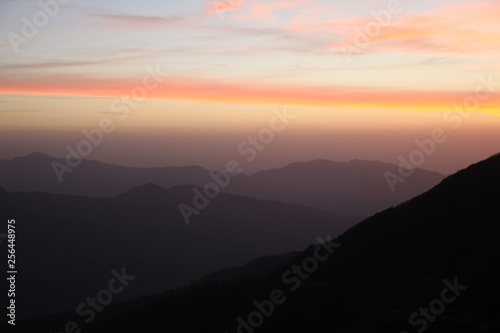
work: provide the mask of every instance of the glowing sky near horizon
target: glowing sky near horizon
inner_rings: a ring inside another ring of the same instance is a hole
[[[500,2],[495,0],[458,1],[402,0],[377,1],[357,0],[280,0],[86,1],[74,0],[60,6],[57,13],[34,36],[17,45],[12,34],[23,36],[24,16],[30,21],[42,10],[38,1],[24,0],[0,0],[0,129],[6,138],[18,137],[22,133],[42,133],[46,137],[56,137],[58,133],[80,133],[82,129],[95,127],[104,116],[116,120],[118,132],[128,134],[167,133],[185,138],[186,150],[194,149],[194,141],[225,133],[236,142],[264,125],[273,109],[287,107],[298,115],[290,136],[306,136],[307,145],[323,145],[325,151],[316,153],[317,157],[335,158],[322,138],[329,133],[349,133],[352,158],[377,158],[377,153],[367,154],[356,146],[381,133],[386,139],[380,158],[389,161],[400,152],[410,149],[414,137],[438,127],[445,127],[443,113],[465,106],[472,110],[466,119],[469,133],[476,132],[477,136],[467,134],[451,148],[447,158],[466,142],[473,146],[483,146],[481,153],[494,152],[500,113]],[[149,70],[157,68],[162,73],[160,85],[147,91],[147,98],[133,109],[129,118],[120,122],[112,105],[141,85]],[[19,150],[9,147],[0,159],[42,148],[33,140],[32,148],[25,142]],[[46,144],[43,149],[56,155],[63,156],[65,143],[58,147]],[[185,158],[171,163],[204,164],[201,160]],[[308,157],[287,152],[287,161]],[[406,139],[408,148],[388,143]],[[103,157],[111,148],[102,147],[95,155]],[[116,139],[116,147],[125,150],[123,141]],[[349,159],[349,154],[341,152],[342,158]],[[440,171],[454,169],[449,164]],[[403,139],[402,133],[413,133]],[[436,157],[435,168],[441,161]]]

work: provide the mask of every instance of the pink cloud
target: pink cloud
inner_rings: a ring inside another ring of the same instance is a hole
[[[336,51],[349,45],[358,46],[360,53],[397,52],[479,53],[499,50],[497,45],[500,38],[500,21],[497,16],[500,11],[500,1],[479,1],[472,3],[462,3],[447,5],[433,9],[431,13],[409,14],[403,6],[400,13],[392,14],[389,24],[383,24],[372,16],[372,9],[366,8],[366,15],[335,19],[330,18],[342,10],[341,6],[329,11],[333,15],[323,15],[327,10],[313,7],[302,8],[287,24],[284,28],[299,34],[308,35],[312,38],[318,34],[331,34],[331,48]],[[379,31],[373,30],[367,33],[367,28],[378,24]],[[379,10],[383,10],[387,6],[381,6]]]
[[[245,0],[210,0],[207,8],[206,13],[209,15],[211,15],[226,11],[230,11],[235,10],[243,6]]]
[[[236,21],[264,21],[268,23],[276,23],[276,18],[274,14],[277,10],[287,9],[313,3],[315,0],[275,0],[271,1],[257,0],[248,0],[243,3],[243,1],[239,6],[232,9],[239,9],[238,13],[232,17]],[[223,2],[227,0],[222,0]],[[238,0],[231,0],[236,1]]]

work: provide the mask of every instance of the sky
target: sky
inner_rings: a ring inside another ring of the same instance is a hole
[[[98,129],[103,119],[112,123],[113,130],[106,133],[87,158],[113,163],[140,166],[165,165],[199,165],[218,169],[229,159],[239,156],[238,146],[266,128],[277,112],[294,115],[283,131],[276,132],[246,171],[282,166],[290,162],[323,158],[342,161],[365,159],[397,163],[400,156],[408,156],[419,147],[416,143],[431,139],[433,131],[442,130],[447,137],[426,159],[423,168],[450,173],[499,151],[500,127],[500,1],[399,0],[380,1],[354,0],[203,0],[159,1],[0,0],[0,159],[7,159],[37,151],[64,158],[68,146],[75,147],[86,138],[82,132]]]

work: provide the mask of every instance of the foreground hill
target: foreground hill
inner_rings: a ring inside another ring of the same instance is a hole
[[[402,183],[397,183],[393,192],[383,175],[387,172],[398,175],[398,165],[372,161],[355,160],[348,162],[336,162],[324,160],[317,161],[294,163],[283,168],[261,171],[249,176],[243,175],[231,177],[230,184],[222,190],[228,193],[268,200],[274,200],[304,205],[347,216],[368,216],[394,205],[401,203],[424,192],[439,183],[445,177],[439,173],[418,169]],[[139,168],[111,165],[84,159],[79,166],[72,169],[72,173],[64,173],[60,183],[53,169],[53,163],[66,164],[64,160],[55,158],[39,153],[35,153],[22,157],[15,158],[9,161],[0,161],[0,186],[9,191],[20,191],[27,192],[38,191],[57,194],[67,194],[97,197],[110,197],[115,196],[131,188],[147,183],[153,183],[164,188],[169,188],[176,185],[190,185],[203,186],[212,181],[209,170],[199,167],[173,167]]]
[[[118,304],[87,328],[93,332],[161,332],[165,331],[188,332],[316,332],[323,331],[349,333],[384,332],[464,332],[491,333],[500,331],[500,272],[498,268],[500,228],[500,155],[496,155],[447,178],[439,185],[424,194],[397,207],[386,210],[360,223],[335,240],[340,246],[326,242],[332,253],[323,263],[316,259],[316,268],[310,258],[317,258],[316,247],[311,247],[291,261],[262,276],[251,274],[228,281],[212,281],[200,286],[173,291],[149,302],[127,304],[126,311]],[[47,329],[63,318],[51,318],[25,323]],[[303,268],[291,276],[293,262]],[[270,307],[269,299],[275,300],[275,304]],[[322,248],[322,256],[328,253]]]
[[[111,277],[111,269],[119,271],[125,266],[127,273],[137,277],[118,298],[129,298],[152,293],[183,285],[192,280],[217,269],[238,265],[260,256],[296,250],[302,250],[319,234],[329,233],[338,235],[358,221],[307,207],[222,194],[211,201],[209,206],[191,219],[191,224],[187,225],[178,209],[179,203],[190,203],[193,196],[192,187],[180,186],[165,190],[153,184],[147,184],[113,198],[98,198],[40,193],[11,193],[0,190],[0,203],[3,208],[2,219],[15,219],[17,236],[16,250],[20,268],[17,297],[20,316],[30,316],[74,309],[83,300],[103,288]]]

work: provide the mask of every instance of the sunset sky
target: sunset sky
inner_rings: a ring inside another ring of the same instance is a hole
[[[0,159],[9,158],[37,151],[63,158],[66,145],[73,145],[82,139],[81,130],[97,128],[102,118],[110,118],[116,127],[89,158],[107,162],[134,165],[177,165],[196,164],[214,168],[235,155],[238,144],[267,125],[275,110],[286,109],[296,117],[247,170],[280,166],[293,161],[326,158],[334,160],[367,159],[397,163],[399,155],[408,155],[415,147],[414,140],[428,138],[434,129],[442,128],[450,137],[422,167],[447,173],[499,151],[500,130],[500,2],[496,0],[400,0],[381,1],[353,0],[252,0],[112,1],[0,0]],[[139,101],[126,103],[126,95],[145,93]],[[127,117],[120,117],[120,110],[127,110]]]

